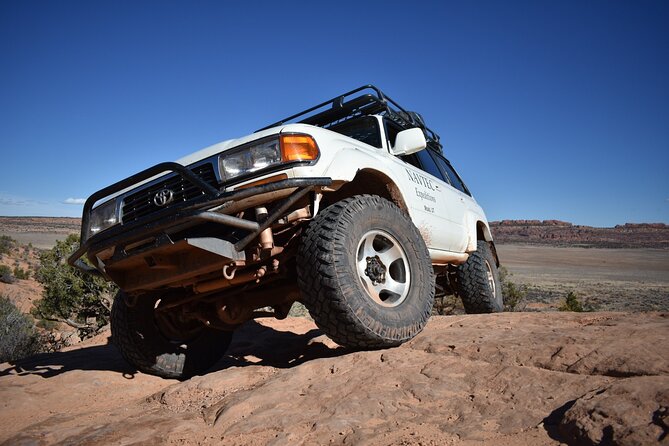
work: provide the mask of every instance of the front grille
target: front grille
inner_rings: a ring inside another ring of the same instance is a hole
[[[122,209],[122,222],[127,223],[138,220],[159,210],[192,200],[204,194],[202,190],[178,174],[173,174],[166,177],[160,181],[129,195],[124,198]],[[212,186],[218,188],[218,184],[212,163],[207,163],[190,169],[201,179]],[[165,189],[170,190],[173,194],[173,200],[169,203],[163,206],[156,205],[154,201],[156,194]]]

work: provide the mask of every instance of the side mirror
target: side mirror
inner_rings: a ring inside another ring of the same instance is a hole
[[[419,128],[413,128],[411,129],[403,130],[397,134],[395,145],[391,149],[391,153],[398,156],[411,154],[417,152],[426,148],[427,144],[423,131]]]

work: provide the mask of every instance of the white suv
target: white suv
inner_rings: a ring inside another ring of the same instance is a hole
[[[436,292],[460,295],[467,313],[503,311],[502,298],[497,270],[498,262],[487,218],[443,153],[438,138],[417,113],[408,112],[375,87],[368,84],[243,137],[213,145],[174,163],[161,163],[93,194],[84,205],[80,248],[68,259],[71,265],[114,281],[121,289],[114,302],[111,319],[113,339],[125,358],[141,371],[167,377],[184,377],[205,371],[225,353],[235,328],[254,317],[285,318],[294,302],[303,302],[320,328],[337,343],[350,348],[378,348],[400,345],[420,332],[428,320]]]

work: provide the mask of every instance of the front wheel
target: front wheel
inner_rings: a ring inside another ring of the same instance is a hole
[[[430,316],[435,290],[433,271],[427,248],[420,234],[409,218],[394,204],[378,196],[361,195],[339,201],[325,209],[314,218],[304,233],[298,250],[297,263],[298,281],[305,305],[318,326],[331,338],[340,345],[352,348],[377,348],[395,346],[412,338],[422,330]]]
[[[221,331],[206,327],[199,321],[186,318],[176,309],[168,310],[169,295],[149,294],[130,299],[124,292],[119,292],[114,300],[111,315],[112,340],[126,361],[142,372],[168,378],[183,379],[204,372],[218,361],[226,351],[232,339],[232,332]]]
[[[466,313],[473,314],[503,312],[503,304],[502,289],[496,262],[489,245],[486,241],[480,240],[477,244],[477,251],[472,253],[464,264],[458,266],[455,272],[455,294],[462,299]]]

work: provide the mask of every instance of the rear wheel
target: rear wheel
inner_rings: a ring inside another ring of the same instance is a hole
[[[118,292],[113,304],[111,318],[112,339],[125,360],[142,372],[168,378],[186,378],[204,372],[218,361],[226,351],[232,339],[232,332],[220,331],[206,327],[199,321],[185,318],[178,309],[166,310],[167,304],[175,298],[164,294],[149,294],[130,299],[124,292]]]
[[[486,241],[480,240],[477,244],[477,251],[470,254],[468,261],[457,267],[455,274],[455,294],[461,298],[466,312],[470,314],[490,313],[503,311],[503,304],[502,289],[496,262],[489,245]]]
[[[376,196],[362,195],[342,200],[323,210],[310,224],[303,236],[298,252],[297,262],[298,280],[304,302],[318,326],[338,344],[353,348],[374,348],[395,346],[410,339],[420,332],[429,318],[434,298],[434,276],[428,252],[422,237],[410,219],[391,202]]]

